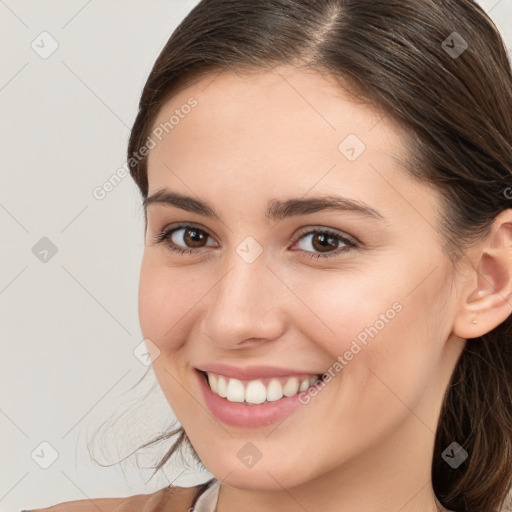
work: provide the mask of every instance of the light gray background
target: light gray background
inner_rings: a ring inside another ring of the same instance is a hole
[[[147,484],[151,471],[138,469],[133,458],[115,467],[102,468],[90,460],[86,442],[102,422],[125,411],[132,411],[123,425],[106,428],[104,442],[97,441],[93,453],[103,465],[128,455],[168,425],[170,411],[152,373],[134,390],[130,390],[148,369],[133,353],[142,340],[137,315],[138,276],[143,246],[143,221],[138,190],[128,176],[102,200],[93,198],[93,188],[100,186],[125,163],[126,144],[142,87],[156,57],[175,27],[197,2],[193,0],[80,0],[52,1],[0,0],[0,45],[2,49],[0,69],[0,233],[1,237],[0,294],[1,371],[0,376],[0,512],[45,507],[68,500],[150,493],[169,484],[192,485],[212,476],[173,466]],[[480,1],[503,33],[508,49],[512,48],[512,0]],[[57,253],[41,261],[31,250],[45,236],[57,247]],[[147,467],[162,454],[168,443],[139,461]],[[51,49],[52,39],[39,35],[46,30],[58,44],[57,50],[45,59],[39,55]],[[51,462],[52,449],[59,455],[47,469],[40,467]]]

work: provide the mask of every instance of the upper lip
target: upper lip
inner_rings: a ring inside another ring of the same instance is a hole
[[[273,366],[266,366],[258,365],[241,367],[222,363],[211,363],[207,364],[204,364],[196,369],[206,372],[210,372],[242,380],[251,380],[263,378],[287,376],[291,375],[295,376],[306,375],[320,375],[322,372],[308,372],[303,370],[291,369]]]

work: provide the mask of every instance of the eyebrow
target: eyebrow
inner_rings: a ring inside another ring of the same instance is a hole
[[[295,216],[312,214],[323,211],[351,212],[379,220],[384,218],[378,211],[363,202],[334,195],[305,198],[295,198],[284,200],[270,199],[265,214],[266,221],[276,221]],[[204,201],[164,189],[161,189],[145,199],[142,204],[145,212],[150,204],[161,204],[175,207],[191,213],[195,213],[210,218],[222,221],[222,218],[212,205]]]

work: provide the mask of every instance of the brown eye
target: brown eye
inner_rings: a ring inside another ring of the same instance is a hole
[[[203,247],[207,246],[207,241],[210,236],[207,232],[195,226],[187,224],[180,225],[168,228],[155,237],[155,243],[165,243],[166,247],[175,252],[184,253],[193,253],[200,250]]]
[[[318,259],[334,257],[342,253],[346,253],[355,248],[359,247],[358,243],[354,240],[337,232],[327,229],[316,229],[301,233],[295,240],[295,244],[310,237],[309,243],[300,251],[305,257]],[[164,243],[169,250],[182,254],[190,254],[199,252],[201,248],[208,246],[207,242],[210,236],[206,231],[190,224],[179,224],[166,229],[155,238],[156,243]],[[216,243],[210,245],[216,246]],[[342,247],[339,247],[341,242]]]
[[[175,243],[181,239],[189,247],[193,248],[202,247],[204,243],[208,236],[205,232],[194,227],[188,228],[181,228],[173,231],[170,238],[173,243]],[[183,232],[182,234],[178,235],[182,230]]]
[[[319,259],[333,257],[342,253],[348,252],[352,249],[358,247],[358,244],[350,238],[333,231],[325,229],[315,229],[300,234],[297,239],[297,243],[303,240],[309,239],[302,251],[306,257]],[[343,244],[341,248],[339,247],[340,243]],[[310,251],[318,251],[317,253]]]

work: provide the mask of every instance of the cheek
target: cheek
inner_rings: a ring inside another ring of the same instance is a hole
[[[439,308],[439,299],[443,284],[441,279],[429,282],[429,286],[410,294],[411,287],[397,282],[395,286],[379,281],[375,277],[366,283],[359,282],[359,287],[351,286],[347,279],[341,278],[337,286],[331,277],[330,289],[320,282],[309,288],[309,298],[316,304],[318,315],[329,327],[317,318],[311,321],[312,314],[300,320],[306,337],[328,353],[332,362],[329,368],[331,399],[325,403],[326,412],[320,411],[319,416],[329,415],[333,417],[332,426],[326,426],[325,443],[320,441],[326,451],[331,450],[328,440],[338,435],[350,440],[354,447],[360,447],[361,439],[369,443],[377,442],[379,437],[391,432],[413,412],[427,424],[434,425],[431,408],[427,407],[435,393],[430,387],[435,380],[437,361],[444,342],[440,328],[431,322],[431,314]]]
[[[356,351],[370,347],[371,340],[384,337],[386,333],[392,330],[399,317],[404,315],[403,299],[398,291],[379,279],[379,275],[359,271],[347,272],[342,271],[330,272],[318,272],[310,278],[289,275],[287,280],[297,299],[290,303],[296,308],[293,320],[301,329],[307,339],[322,347],[334,359],[352,349],[352,353],[347,355],[350,360]],[[360,346],[359,350],[356,343]]]
[[[187,273],[182,270],[167,267],[157,260],[154,255],[145,253],[142,263],[139,282],[138,305],[140,326],[144,337],[152,340],[162,351],[164,340],[174,338],[172,326],[179,325],[178,320],[183,316],[189,302],[192,303],[191,280],[186,278]]]
[[[377,375],[396,389],[408,389],[413,394],[428,380],[433,371],[447,335],[446,326],[447,304],[445,300],[447,281],[440,271],[430,276],[420,287],[416,285],[429,271],[428,265],[415,268],[406,268],[398,274],[384,271],[364,275],[360,272],[318,275],[316,279],[296,279],[290,286],[302,301],[295,301],[297,310],[292,320],[300,329],[305,339],[311,340],[331,357],[331,370],[336,375],[342,372],[359,387],[369,379],[376,385]]]

